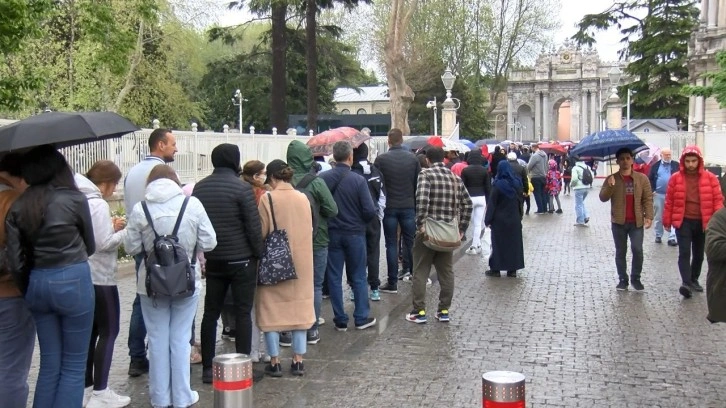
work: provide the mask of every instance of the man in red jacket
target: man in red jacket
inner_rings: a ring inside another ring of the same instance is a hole
[[[692,291],[703,292],[703,288],[698,282],[704,257],[705,235],[705,230],[712,215],[723,206],[723,198],[717,177],[705,169],[701,150],[696,146],[688,146],[683,150],[680,160],[680,170],[671,176],[667,188],[663,220],[664,229],[669,232],[671,227],[676,228],[676,233],[679,249],[678,265],[682,282],[678,292],[686,298],[691,298]]]

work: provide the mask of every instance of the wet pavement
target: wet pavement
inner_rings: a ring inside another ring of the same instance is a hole
[[[282,348],[284,378],[266,378],[254,384],[255,407],[481,407],[481,373],[494,370],[519,371],[526,376],[527,407],[726,407],[726,325],[710,325],[706,320],[705,294],[698,294],[686,301],[678,294],[677,248],[655,243],[653,229],[646,231],[643,281],[646,293],[614,291],[617,281],[609,218],[609,203],[599,203],[596,187],[585,200],[592,217],[588,228],[574,227],[574,196],[561,196],[564,215],[526,215],[524,222],[526,267],[517,278],[485,278],[487,252],[475,256],[463,255],[466,245],[456,254],[456,289],[449,324],[436,322],[430,309],[427,325],[412,324],[402,319],[411,307],[410,284],[401,282],[398,295],[382,294],[381,302],[371,302],[372,312],[380,322],[374,329],[334,331],[330,303],[324,300],[323,315],[328,322],[320,328],[322,341],[317,345],[309,345],[305,363],[306,375],[300,378],[289,375],[291,349]],[[133,398],[130,407],[149,407],[146,376],[129,379],[126,340],[135,279],[128,265],[123,268],[120,283],[123,320],[112,365],[110,387]],[[200,408],[213,406],[212,386],[201,383],[201,365],[194,365],[191,386],[201,394]],[[218,353],[234,352],[234,343],[219,340]],[[435,283],[429,290],[427,303],[435,306],[439,288]],[[32,394],[39,361],[36,350],[30,377]],[[261,371],[264,364],[256,364],[254,369]],[[707,269],[704,262],[703,285]]]

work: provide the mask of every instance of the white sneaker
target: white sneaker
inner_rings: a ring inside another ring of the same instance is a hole
[[[117,394],[109,388],[107,388],[100,392],[95,392],[94,391],[85,408],[121,408],[130,404],[131,399],[127,396],[121,396]]]
[[[324,325],[326,321],[325,320],[322,316],[318,318],[318,324],[319,326]]]
[[[465,254],[470,255],[475,255],[481,253],[481,246],[477,246],[477,247],[472,246],[465,251]]]
[[[82,407],[86,407],[92,395],[93,391],[93,387],[91,386],[84,388],[83,404]]]
[[[407,282],[411,282],[413,281],[413,277],[411,276],[407,276],[403,278],[403,281]],[[427,278],[426,286],[431,286],[432,284],[432,280],[429,278]]]

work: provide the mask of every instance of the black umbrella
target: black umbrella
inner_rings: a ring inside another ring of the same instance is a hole
[[[140,130],[137,126],[127,119],[113,112],[49,112],[30,117],[7,126],[0,127],[0,152],[12,151],[47,144],[53,144],[56,148],[60,148],[84,143],[119,137]]]
[[[428,141],[431,136],[416,136],[406,139],[403,143],[403,147],[413,151],[417,151],[422,148],[428,145]]]

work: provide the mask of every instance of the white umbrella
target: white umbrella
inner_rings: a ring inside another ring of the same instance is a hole
[[[465,153],[470,151],[470,148],[460,142],[449,139],[443,138],[442,139],[444,145],[443,150],[446,151],[456,151],[460,153]]]

